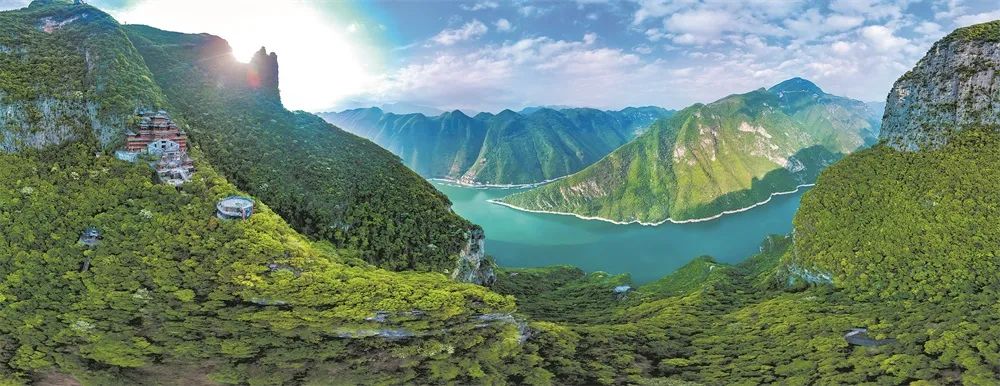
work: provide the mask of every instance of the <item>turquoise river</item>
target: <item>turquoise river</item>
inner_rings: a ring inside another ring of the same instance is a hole
[[[573,265],[590,272],[629,273],[637,284],[654,280],[672,272],[697,256],[710,255],[720,262],[737,263],[757,252],[762,241],[768,234],[786,234],[790,232],[792,219],[805,189],[793,194],[775,196],[768,204],[706,222],[679,224],[666,223],[658,226],[618,225],[602,221],[586,220],[564,215],[529,213],[486,202],[519,191],[515,189],[473,188],[433,181],[434,185],[451,199],[455,211],[467,219],[483,227],[487,237],[486,250],[501,266],[528,267],[555,265]]]

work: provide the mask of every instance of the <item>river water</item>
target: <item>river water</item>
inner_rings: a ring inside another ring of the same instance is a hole
[[[791,230],[791,223],[805,189],[797,193],[773,197],[769,203],[744,212],[727,215],[712,221],[682,224],[665,223],[657,226],[619,225],[601,221],[579,219],[571,216],[525,212],[486,202],[519,191],[515,189],[465,187],[438,181],[431,182],[450,198],[457,213],[485,229],[487,254],[494,256],[501,266],[518,267],[530,267],[554,265],[574,265],[588,272],[630,273],[635,282],[639,284],[657,279],[672,272],[694,258],[703,255],[711,255],[721,262],[737,263],[757,252],[762,241],[768,234],[788,234]]]

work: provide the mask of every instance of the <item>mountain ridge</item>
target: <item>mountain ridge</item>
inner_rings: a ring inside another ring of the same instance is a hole
[[[626,223],[658,224],[666,221],[685,222],[716,218],[719,214],[743,210],[766,201],[775,193],[792,191],[815,180],[819,170],[845,154],[872,143],[878,122],[864,103],[826,94],[812,83],[801,79],[792,79],[772,87],[777,93],[762,88],[743,94],[734,94],[708,104],[696,104],[653,124],[650,130],[583,170],[560,181],[500,199],[506,205],[527,210],[566,213]]]
[[[565,176],[590,164],[628,140],[656,118],[668,115],[671,111],[653,107],[642,107],[610,112],[584,108],[557,110],[546,108],[534,108],[529,115],[506,109],[495,114],[478,112],[473,118],[457,110],[432,117],[421,114],[392,114],[377,108],[354,109],[320,115],[328,121],[382,145],[398,156],[410,167],[425,177],[443,179],[467,185],[495,186],[531,185]]]

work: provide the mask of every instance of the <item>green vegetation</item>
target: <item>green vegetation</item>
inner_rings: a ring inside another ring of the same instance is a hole
[[[219,37],[168,32],[145,26],[126,27],[129,36],[174,107],[173,113],[182,117],[194,143],[202,149],[208,160],[239,187],[264,201],[298,230],[313,237],[329,240],[339,247],[360,250],[364,259],[387,269],[444,272],[452,269],[474,226],[452,212],[447,198],[399,162],[398,158],[370,142],[338,129],[308,113],[287,111],[282,107],[276,88],[250,82],[248,74],[263,74],[276,69],[235,62],[227,43]],[[254,62],[266,64],[266,54],[261,50]]]
[[[994,220],[1000,213],[997,202],[996,181],[1000,180],[1000,137],[995,128],[970,128],[957,132],[942,149],[917,152],[898,152],[883,146],[864,151],[837,164],[823,173],[817,188],[805,195],[795,222],[797,239],[795,264],[832,273],[839,285],[863,287],[869,296],[881,298],[933,299],[940,300],[997,286],[1000,282],[1000,252],[993,241],[1000,237]]]
[[[957,29],[939,41],[937,44],[946,44],[957,41],[962,42],[972,41],[993,42],[1000,42],[1000,20],[995,20],[989,22],[977,24]]]
[[[668,219],[679,220],[710,217],[726,211],[739,209],[767,199],[771,193],[793,190],[799,185],[813,182],[820,170],[845,154],[872,143],[877,132],[879,113],[870,111],[864,103],[823,93],[817,86],[803,79],[795,78],[765,90],[730,96],[708,105],[697,104],[653,124],[649,131],[613,152],[599,162],[563,180],[504,198],[504,202],[526,209],[565,212],[627,222],[634,221],[653,223]]]
[[[540,268],[503,269],[499,272],[497,283],[490,288],[497,293],[514,296],[520,300],[518,307],[519,311],[535,319],[559,322],[580,323],[592,323],[610,320],[609,311],[617,301],[626,298],[627,293],[620,296],[613,291],[615,287],[626,285],[630,282],[628,275],[611,275],[601,272],[587,274],[578,268],[566,266]]]
[[[341,367],[361,366],[375,356],[406,359],[399,371],[430,372],[429,366],[444,366],[432,348],[450,346],[472,358],[490,358],[479,350],[499,350],[505,347],[496,343],[517,334],[516,326],[499,324],[482,329],[456,322],[483,313],[512,311],[512,301],[478,286],[456,283],[441,274],[395,273],[376,269],[327,244],[314,244],[299,235],[265,205],[259,204],[255,214],[247,221],[219,221],[214,215],[215,200],[239,192],[203,163],[193,180],[179,189],[151,183],[151,172],[144,166],[125,163],[106,156],[96,158],[88,145],[76,144],[36,154],[0,156],[0,192],[0,228],[4,231],[0,252],[0,314],[0,373],[13,378],[57,369],[94,384],[137,382],[150,367],[198,362],[210,364],[207,377],[217,382],[269,384],[282,383]],[[354,342],[341,336],[391,328],[430,334],[405,347],[371,338]],[[102,229],[103,241],[93,250],[76,243],[81,231],[90,225]],[[365,320],[380,311],[401,315],[414,310],[425,312],[421,317],[394,317],[384,324]],[[295,270],[268,270],[270,262],[290,266]],[[462,333],[454,336],[434,333],[447,327]],[[369,344],[379,347],[379,354],[369,353]],[[89,270],[81,272],[83,261],[90,260]]]
[[[120,127],[139,106],[160,105],[163,101],[148,71],[135,51],[121,48],[131,46],[124,33],[110,16],[91,6],[68,6],[62,1],[35,1],[30,7],[14,12],[0,12],[0,103],[9,109],[0,120],[0,151],[16,151],[22,149],[36,149],[73,140],[97,139],[105,148],[114,145],[121,136]]]
[[[0,154],[0,384],[71,383],[87,384],[1000,384],[1000,288],[996,273],[1000,135],[994,127],[972,127],[948,134],[951,138],[940,150],[898,153],[884,144],[849,156],[820,175],[817,187],[806,194],[795,227],[795,238],[777,235],[764,241],[759,254],[735,266],[698,258],[665,279],[623,293],[614,287],[628,284],[628,276],[589,273],[570,267],[501,270],[494,290],[453,281],[440,272],[395,272],[371,266],[436,269],[450,265],[443,234],[468,232],[469,225],[447,210],[447,201],[375,145],[336,129],[307,114],[281,109],[275,83],[246,84],[247,74],[273,74],[272,61],[262,55],[247,66],[230,61],[225,41],[205,35],[174,34],[146,27],[129,27],[128,37],[149,64],[166,97],[145,76],[132,45],[108,46],[122,52],[91,62],[125,85],[151,85],[137,101],[127,88],[105,94],[77,65],[86,61],[58,49],[27,51],[22,59],[40,65],[67,65],[66,72],[1,66],[3,95],[19,97],[0,101],[21,111],[50,94],[79,96],[81,103],[117,106],[101,114],[127,114],[130,103],[162,103],[190,130],[196,143],[197,171],[192,181],[178,188],[154,184],[147,166],[121,162],[100,151],[106,146],[99,122],[77,121],[77,138],[4,149],[17,152]],[[654,139],[627,146],[638,154],[673,158],[675,144],[698,145],[693,128],[735,128],[736,120],[707,125],[705,111],[754,113],[755,97],[780,105],[787,120],[821,122],[807,100],[788,92],[804,88],[800,81],[766,94],[736,96],[711,108],[698,105],[644,134]],[[36,2],[27,10],[0,13],[3,44],[11,47],[59,43],[28,30],[50,15],[92,15],[63,25],[51,32],[72,40],[71,31],[119,39],[117,24],[92,7],[53,1]],[[213,216],[218,198],[241,193],[215,167],[263,199],[247,221],[222,221]],[[678,169],[624,164],[616,151],[607,158],[630,177],[670,176],[680,181],[699,177]],[[866,328],[873,339],[893,339],[882,346],[851,346],[843,335],[854,328]],[[5,133],[50,133],[44,119],[5,125]],[[824,135],[815,159],[826,159],[843,137]],[[83,229],[96,226],[104,237],[92,248],[77,241]],[[309,240],[278,215],[300,228],[335,242]],[[804,277],[830,273],[831,284]],[[20,79],[17,71],[31,71],[36,80]]]
[[[471,118],[457,110],[434,117],[415,114],[400,115],[382,112],[379,108],[358,109],[320,115],[330,122],[373,141],[400,156],[406,165],[426,177],[451,179],[473,184],[529,184],[566,176],[591,164],[643,131],[656,119],[671,115],[672,111],[654,107],[643,107],[611,112],[584,108],[556,110],[545,108],[535,109],[529,113],[516,113],[508,109],[498,114],[481,113]]]

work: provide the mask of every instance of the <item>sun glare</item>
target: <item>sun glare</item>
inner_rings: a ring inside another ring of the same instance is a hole
[[[291,109],[318,110],[333,106],[342,98],[362,92],[373,79],[372,71],[376,65],[372,49],[354,43],[349,35],[351,22],[335,20],[317,9],[315,4],[297,1],[271,2],[258,0],[228,1],[173,0],[143,2],[114,14],[120,21],[135,24],[148,24],[162,29],[193,33],[205,32],[221,36],[229,42],[238,61],[247,62],[261,46],[277,53],[280,67],[280,85],[283,101]]]

